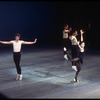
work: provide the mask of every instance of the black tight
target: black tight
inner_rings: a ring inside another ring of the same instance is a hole
[[[75,74],[75,79],[77,82],[77,78],[79,73],[81,69],[79,61],[77,61],[76,64],[77,70]]]
[[[81,64],[83,64],[83,60],[84,52],[80,52],[80,56],[79,56]]]
[[[20,52],[14,52],[13,54],[13,58],[16,66],[17,71],[18,72],[16,73],[21,75],[21,71],[20,62],[21,55]]]
[[[77,58],[79,55],[79,50],[78,45],[72,45],[72,49],[71,47],[72,53],[72,59]],[[76,64],[77,63],[73,61],[72,64],[72,66]]]
[[[69,49],[70,44],[70,40],[68,39],[63,39],[63,47],[67,49],[64,51],[64,55],[67,54],[67,53]]]

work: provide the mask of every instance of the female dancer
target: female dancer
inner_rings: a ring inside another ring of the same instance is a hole
[[[36,38],[34,42],[28,42],[21,40],[20,39],[20,35],[18,32],[15,36],[15,40],[10,41],[6,42],[8,41],[0,41],[1,43],[6,44],[13,44],[13,58],[16,66],[17,72],[17,76],[16,80],[22,80],[22,76],[21,69],[20,65],[21,53],[20,54],[22,44],[32,44],[36,43],[37,39]]]
[[[68,25],[66,24],[63,31],[63,43],[64,49],[63,47],[64,53],[64,58],[68,60],[67,54],[69,47],[69,36],[68,35],[72,29],[70,29],[72,28],[68,29]]]
[[[78,82],[77,78],[80,71],[81,70],[80,63],[79,59],[76,58],[79,58],[79,51],[78,42],[76,36],[78,35],[77,31],[74,31],[72,35],[72,36],[69,37],[70,41],[71,39],[72,46],[71,51],[72,49],[72,61],[71,59],[72,63],[72,69],[74,69],[76,71],[74,81],[77,82]],[[74,59],[75,59],[75,60],[74,61]]]
[[[81,64],[83,64],[83,60],[84,50],[85,44],[83,40],[83,35],[84,31],[82,29],[80,30],[81,36],[81,40],[82,41],[78,42],[78,45],[80,50],[80,54],[79,55]]]

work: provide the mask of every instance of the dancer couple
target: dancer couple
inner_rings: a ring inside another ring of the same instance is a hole
[[[72,32],[72,36],[71,34],[70,36],[67,30],[67,33],[64,33],[64,30],[63,33],[63,39],[66,39],[64,38],[64,34],[68,34],[67,35],[66,40],[71,41],[71,45],[69,48],[69,45],[67,41],[66,44],[67,45],[65,50],[65,45],[64,48],[64,56],[65,60],[67,58],[68,59],[69,57],[69,59],[72,63],[72,69],[74,69],[76,71],[74,81],[77,82],[78,82],[77,78],[80,71],[81,70],[80,63],[83,64],[83,57],[85,44],[83,40],[83,33],[84,33],[82,29],[80,31],[81,35],[81,39],[79,42],[76,37],[78,34],[77,30],[75,30]],[[71,50],[72,55],[69,55],[68,50],[69,50],[70,47]],[[66,29],[68,30],[68,29],[68,24]],[[65,54],[67,56],[65,59]],[[66,49],[66,53],[65,51]],[[64,29],[65,31],[65,28]]]
[[[35,44],[37,40],[36,38],[34,41],[35,42],[29,42],[21,40],[20,39],[20,35],[18,32],[15,36],[15,40],[9,41],[0,41],[0,43],[5,44],[13,44],[13,59],[16,66],[17,72],[17,76],[16,80],[22,80],[22,76],[20,64],[21,55],[20,51],[21,53],[21,48],[22,44]]]

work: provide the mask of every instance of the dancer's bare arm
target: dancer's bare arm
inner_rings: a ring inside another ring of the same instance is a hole
[[[12,44],[12,42],[10,41],[0,41],[0,43],[5,44]]]
[[[71,31],[67,30],[63,30],[68,33]]]
[[[83,35],[84,31],[82,29],[81,31],[81,41],[83,41]]]
[[[30,42],[24,41],[23,44],[34,44],[38,41],[37,40],[36,38],[33,42]]]

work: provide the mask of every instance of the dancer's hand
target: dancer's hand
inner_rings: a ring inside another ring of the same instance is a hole
[[[78,40],[77,44],[79,45],[80,42]]]
[[[80,33],[83,34],[85,32],[82,30],[80,30]]]
[[[34,41],[35,44],[37,41],[37,37]]]
[[[85,32],[83,31],[80,33],[83,34]]]

